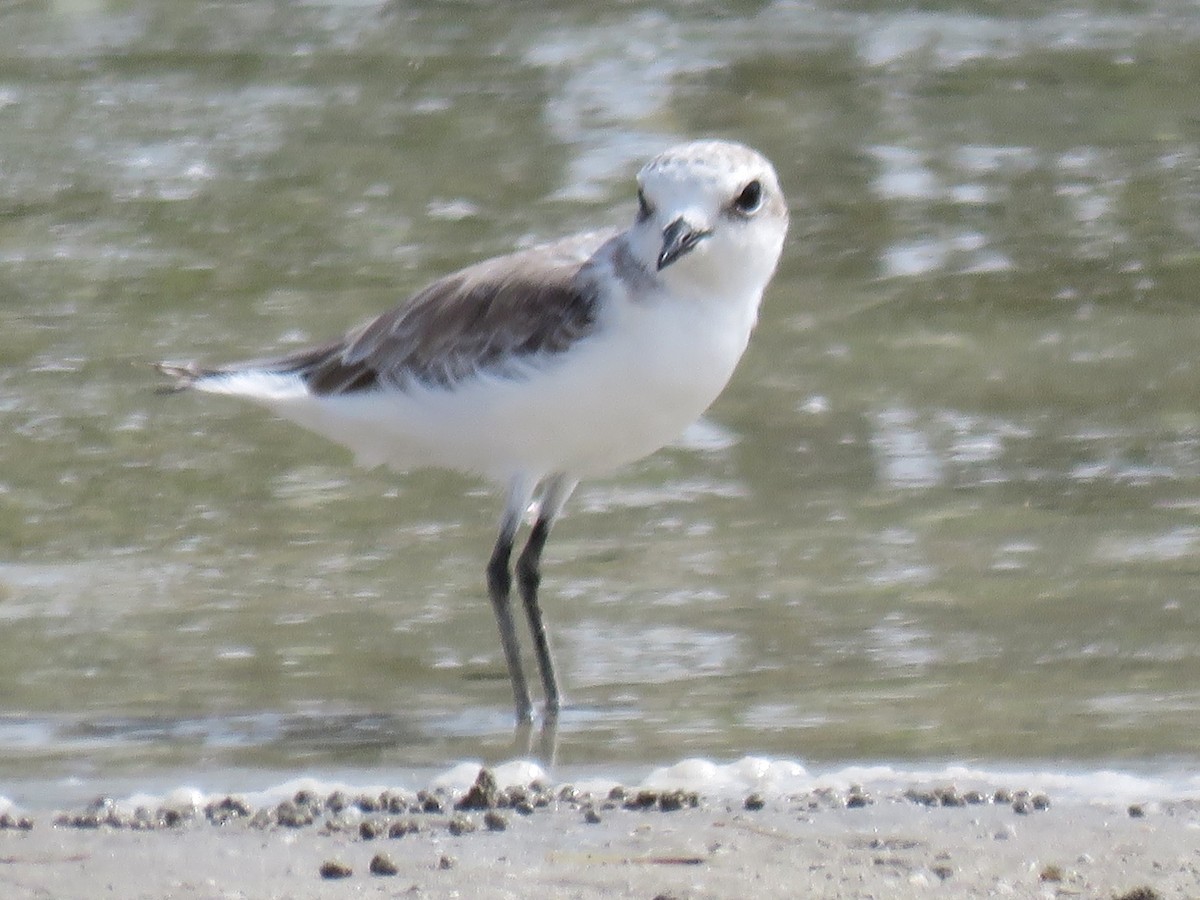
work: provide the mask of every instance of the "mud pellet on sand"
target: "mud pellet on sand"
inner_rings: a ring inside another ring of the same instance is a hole
[[[319,871],[322,878],[328,880],[333,880],[346,878],[351,876],[353,872],[352,868],[348,865],[338,860],[326,860],[320,867]]]
[[[395,876],[399,870],[397,866],[390,856],[384,853],[378,853],[370,860],[369,869],[372,875],[381,876]]]

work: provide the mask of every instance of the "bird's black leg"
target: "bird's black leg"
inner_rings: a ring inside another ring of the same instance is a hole
[[[533,527],[528,540],[517,561],[516,570],[519,591],[524,603],[544,688],[547,715],[556,714],[560,708],[560,693],[547,634],[537,594],[540,583],[540,557],[550,530],[550,523],[540,515]]]
[[[509,507],[506,511],[487,571],[489,595],[495,614],[513,689],[517,723],[526,723],[532,720],[532,705],[520,658],[520,648],[513,618],[510,599],[512,578],[509,568],[509,564],[516,531],[520,521],[520,514],[512,515],[512,497],[514,492],[510,493]]]
[[[540,512],[526,544],[517,561],[516,570],[519,591],[525,606],[546,698],[546,713],[548,717],[556,716],[561,708],[561,695],[547,633],[538,597],[541,576],[540,559],[553,522],[575,486],[575,481],[560,475],[551,480],[542,499]]]

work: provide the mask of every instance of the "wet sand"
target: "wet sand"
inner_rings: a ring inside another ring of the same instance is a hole
[[[632,788],[589,794],[564,786],[498,789],[484,779],[473,793],[298,794],[259,808],[236,796],[128,810],[107,802],[69,811],[10,812],[0,820],[0,893],[5,898],[283,898],[371,896],[606,898],[857,897],[1120,897],[1132,900],[1200,896],[1200,804],[1193,800],[1139,804],[1069,801],[1022,791],[991,793],[919,787],[876,796],[863,790],[819,789],[802,795],[711,800],[686,791],[653,792]]]

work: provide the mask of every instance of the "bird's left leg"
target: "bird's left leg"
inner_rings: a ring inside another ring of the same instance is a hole
[[[533,526],[528,540],[517,561],[516,570],[519,591],[525,606],[546,698],[546,714],[551,717],[556,716],[561,708],[561,694],[538,597],[540,581],[540,558],[551,528],[578,481],[560,473],[550,478],[543,494],[537,519]]]

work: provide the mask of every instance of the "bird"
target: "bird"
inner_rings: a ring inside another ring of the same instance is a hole
[[[650,159],[636,175],[636,213],[627,228],[579,234],[479,262],[434,281],[396,306],[338,338],[274,357],[211,366],[193,362],[155,364],[171,380],[168,392],[193,390],[242,398],[348,448],[360,464],[404,471],[427,466],[454,469],[488,480],[505,493],[498,533],[486,570],[487,590],[499,631],[519,725],[535,716],[511,602],[514,577],[525,613],[542,684],[546,721],[560,714],[562,695],[539,597],[542,554],[551,530],[580,479],[602,475],[650,454],[679,437],[722,392],[748,345],[764,293],[779,264],[790,215],[774,166],[763,154],[739,142],[706,138],[673,146]],[[528,536],[513,566],[519,532],[528,521]]]

